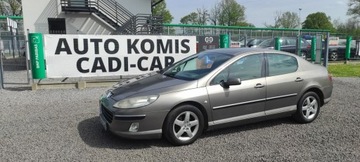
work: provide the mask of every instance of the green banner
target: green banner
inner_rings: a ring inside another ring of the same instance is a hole
[[[42,79],[46,78],[45,65],[44,54],[43,41],[43,37],[41,33],[29,33],[28,37],[29,43],[30,58],[31,64],[32,75],[33,79]]]

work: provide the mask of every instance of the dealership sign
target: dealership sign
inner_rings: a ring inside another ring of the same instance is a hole
[[[79,77],[102,76],[125,75],[136,75],[143,74],[148,72],[160,70],[192,54],[196,53],[196,36],[160,36],[120,35],[108,35],[104,36],[92,35],[44,35],[45,43],[46,68],[48,78],[67,77]]]

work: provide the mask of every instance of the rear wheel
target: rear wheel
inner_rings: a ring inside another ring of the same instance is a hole
[[[301,57],[306,60],[307,60],[307,54],[305,52],[301,52]]]
[[[164,135],[167,140],[171,143],[175,145],[185,145],[193,143],[202,133],[204,128],[204,118],[200,110],[196,107],[192,105],[183,105],[176,108],[169,113],[166,120],[165,121],[163,129]]]
[[[309,123],[315,120],[317,117],[319,113],[320,109],[320,100],[318,96],[315,92],[307,92],[302,96],[297,105],[297,111],[294,117],[295,120],[301,123]]]
[[[331,52],[330,56],[330,60],[333,61],[337,61],[338,59],[338,53],[336,52]]]

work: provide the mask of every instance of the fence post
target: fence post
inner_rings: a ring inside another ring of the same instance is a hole
[[[346,43],[346,49],[345,56],[346,64],[350,58],[351,46],[352,37],[351,36],[347,36]]]
[[[227,34],[221,34],[220,37],[220,48],[229,48],[229,42],[230,44],[229,39],[229,35]]]
[[[32,75],[33,79],[42,79],[46,78],[45,65],[44,53],[43,42],[43,38],[41,33],[30,33],[28,36],[29,42],[30,56]]]
[[[280,51],[281,50],[281,46],[280,39],[281,38],[277,37],[275,39],[275,47],[274,45],[275,48],[273,49],[278,50]]]
[[[3,59],[2,61],[3,55],[1,50],[0,52],[0,89],[4,89],[3,76]]]
[[[311,61],[313,61],[314,62],[316,58],[316,51],[317,47],[316,46],[316,42],[317,40],[315,36],[313,38],[312,36],[311,47]]]

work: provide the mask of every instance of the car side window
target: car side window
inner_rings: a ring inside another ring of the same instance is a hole
[[[269,67],[269,76],[273,76],[285,74],[290,73],[297,71],[298,67],[298,63],[296,58],[292,56],[281,54],[267,54],[268,63]]]
[[[261,54],[255,54],[247,56],[241,58],[235,62],[230,65],[222,71],[211,81],[210,85],[219,84],[222,80],[227,82],[228,78],[240,78],[242,81],[247,80],[254,79],[262,77],[262,73],[263,55]]]

